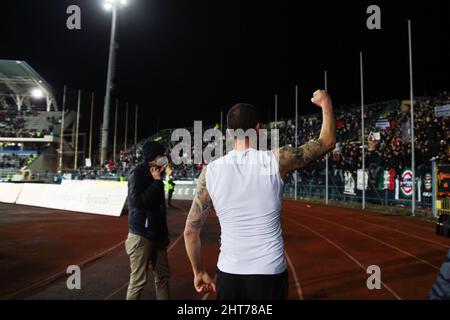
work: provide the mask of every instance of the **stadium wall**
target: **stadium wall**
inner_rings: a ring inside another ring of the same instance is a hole
[[[0,202],[6,203],[41,207],[61,210],[113,216],[117,217],[121,215],[126,203],[127,195],[127,183],[123,182],[96,180],[63,180],[61,184],[21,183],[0,183]],[[192,200],[195,194],[195,190],[196,186],[194,182],[175,181],[177,186],[173,195],[173,199],[186,200]]]

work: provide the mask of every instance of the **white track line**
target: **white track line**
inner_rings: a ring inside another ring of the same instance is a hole
[[[40,287],[48,285],[54,281],[55,281],[68,274],[66,272],[65,270],[54,274],[44,279],[34,283],[30,285],[4,297],[1,299],[10,299],[28,291],[36,289]],[[124,244],[126,240],[124,240],[111,247],[108,249],[78,263],[77,266],[82,267],[96,260],[101,258]]]
[[[334,242],[320,233],[292,219],[286,217],[282,217],[287,220],[288,220],[292,223],[301,227],[315,234],[323,239],[329,243],[344,254],[352,261],[356,264],[366,272],[366,267],[349,253],[344,249]],[[386,284],[382,281],[381,280],[381,284],[398,300],[402,300],[400,296],[396,293]]]
[[[292,262],[286,250],[285,252],[289,268],[291,269],[294,279],[294,284],[295,282],[297,292],[299,299],[299,300],[303,300],[303,293],[301,287],[296,271]]]
[[[409,256],[437,270],[441,269],[437,266],[423,259],[418,257],[415,255],[400,248],[390,244],[375,237],[374,237],[350,227],[334,222],[308,214],[303,214],[303,216],[305,216],[320,220],[329,223],[343,228],[353,232],[359,234],[372,240],[382,244],[390,248],[398,251],[405,255]]]
[[[402,221],[396,221],[397,224],[406,225],[404,226],[414,227],[421,230],[428,231],[430,227],[416,223],[415,222],[419,221],[429,223],[431,227],[432,225],[434,223],[426,220],[413,220],[413,218],[407,216],[391,215],[383,215],[379,213],[372,211],[365,212],[369,214],[373,217],[380,221],[390,222],[389,217],[397,218],[406,218]],[[362,212],[358,212],[358,209],[352,208],[348,208],[336,206],[331,206],[340,211],[345,212],[346,209],[350,209],[354,212],[359,214]],[[319,207],[324,205],[320,205],[313,203],[300,203],[305,207],[308,205],[312,207],[315,206]],[[289,202],[296,204],[295,203],[299,201],[289,200],[284,201]]]
[[[365,221],[361,219],[356,219],[349,217],[340,217],[348,220],[362,222],[360,223],[365,223],[370,224],[384,228],[407,236],[428,242],[435,245],[443,248],[448,249],[449,246],[442,243],[437,242],[423,237],[412,234],[398,230],[398,229],[393,228],[383,225],[367,221]]]

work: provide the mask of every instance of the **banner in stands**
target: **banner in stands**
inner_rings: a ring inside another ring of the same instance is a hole
[[[381,140],[381,136],[380,132],[370,132],[368,138],[370,140],[377,141]]]
[[[450,116],[450,104],[446,104],[448,105],[436,106],[434,107],[435,111],[435,116],[438,117],[446,117]]]
[[[407,198],[411,198],[412,196],[413,189],[412,184],[412,170],[410,169],[404,169],[401,175],[400,190],[403,197]]]
[[[355,195],[355,181],[350,171],[346,171],[344,174],[344,178],[345,184],[344,189],[344,193],[350,195]]]
[[[362,169],[358,169],[357,172],[357,189],[359,190],[363,190],[363,174]],[[367,189],[368,187],[368,175],[367,170],[365,170],[364,175],[364,189]]]
[[[387,189],[391,191],[394,191],[396,187],[396,181],[395,183],[396,177],[396,173],[395,169],[391,168],[388,172],[389,175],[386,188]]]
[[[430,173],[426,173],[424,178],[423,181],[423,185],[422,189],[423,191],[422,195],[425,197],[432,197],[432,176]]]
[[[15,203],[17,199],[18,198],[22,188],[22,184],[10,183],[0,183],[0,202],[7,203]]]
[[[376,122],[375,126],[378,128],[383,130],[389,127],[390,127],[390,123],[388,119],[381,119],[377,121]]]

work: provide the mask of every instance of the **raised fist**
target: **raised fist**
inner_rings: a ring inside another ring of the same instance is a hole
[[[311,97],[311,102],[318,106],[322,108],[331,108],[332,106],[331,98],[327,92],[323,90],[319,90],[315,91],[312,98]]]

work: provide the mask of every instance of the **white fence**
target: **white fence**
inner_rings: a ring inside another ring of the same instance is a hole
[[[96,180],[63,180],[61,184],[15,183],[0,183],[0,202],[49,208],[54,209],[87,213],[114,216],[120,216],[123,210],[127,197],[127,183],[123,182]],[[196,186],[195,182],[182,182],[175,181],[176,187],[173,195],[173,199],[186,200],[192,200],[195,194]]]
[[[62,184],[58,185],[54,184],[41,184],[25,183],[21,184],[7,183],[0,183],[0,202],[11,203],[71,211],[113,216],[120,216],[122,212],[127,196],[127,184],[123,182],[116,182],[96,180],[72,181],[65,180]]]

